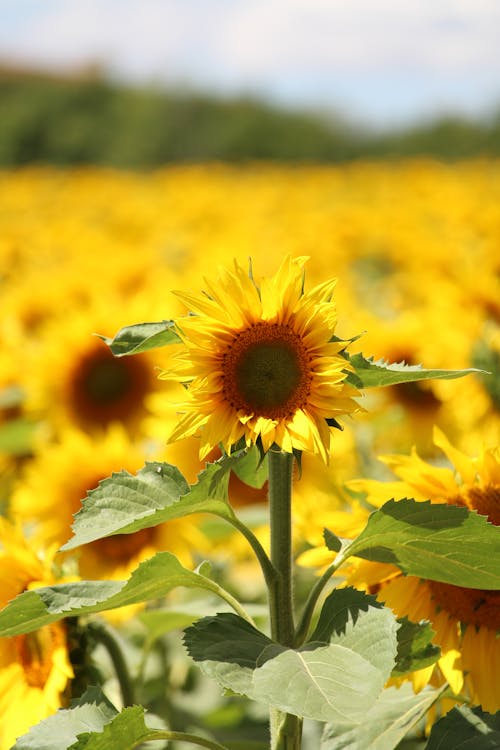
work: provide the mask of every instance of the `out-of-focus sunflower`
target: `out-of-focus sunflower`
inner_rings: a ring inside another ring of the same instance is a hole
[[[53,623],[27,634],[0,639],[0,750],[8,750],[13,746],[15,739],[23,734],[33,725],[53,713],[64,704],[64,693],[73,673],[69,659],[65,627],[63,623]],[[0,519],[0,607],[4,606],[13,598],[24,591],[55,583],[50,570],[51,556],[43,560],[36,556],[31,544],[24,539],[19,528],[10,524],[4,519]]]
[[[406,576],[392,565],[359,560],[352,564],[347,578],[348,583],[374,593],[400,616],[407,615],[411,621],[430,620],[436,634],[434,640],[441,647],[442,655],[436,668],[432,666],[413,674],[414,686],[419,689],[429,682],[440,684],[446,679],[455,693],[465,692],[473,703],[482,705],[486,711],[493,712],[500,709],[500,684],[497,677],[500,672],[500,591],[472,589]],[[434,442],[447,456],[454,468],[432,465],[422,460],[414,450],[410,456],[391,455],[381,458],[398,477],[398,481],[355,480],[348,483],[352,490],[367,493],[367,500],[375,509],[391,498],[412,497],[416,500],[464,506],[485,516],[495,525],[500,525],[500,451],[499,447],[483,450],[479,456],[471,458],[454,448],[439,429],[434,429]],[[366,522],[369,511],[357,502],[352,513],[339,513],[330,528],[342,536],[352,537],[359,533]],[[302,564],[321,564],[327,561],[323,552],[311,550],[300,559]]]
[[[101,480],[122,469],[135,473],[145,462],[144,450],[129,439],[121,426],[115,425],[102,435],[91,437],[71,427],[61,433],[59,442],[42,446],[34,459],[25,466],[24,472],[13,492],[10,509],[14,517],[32,526],[33,538],[39,545],[62,544],[70,538],[73,516],[81,507],[81,503],[87,492],[95,488]],[[191,564],[191,549],[201,549],[203,539],[194,521],[188,518],[176,520],[131,534],[115,535],[85,545],[78,549],[79,573],[83,578],[126,578],[139,562],[150,557],[159,550],[167,550],[177,555],[184,564]]]
[[[71,424],[89,433],[100,432],[114,422],[122,423],[132,435],[142,434],[142,421],[147,414],[146,397],[159,386],[155,367],[163,362],[157,357],[169,357],[168,350],[155,357],[148,352],[131,357],[115,358],[106,344],[94,333],[114,335],[125,323],[123,319],[122,300],[109,296],[106,300],[99,300],[88,308],[74,310],[63,320],[53,321],[39,333],[36,346],[27,353],[25,373],[22,383],[27,396],[26,407],[29,413],[46,420],[57,429]],[[134,305],[129,313],[134,316]]]
[[[266,452],[274,443],[289,453],[294,449],[318,454],[327,462],[331,444],[331,424],[338,416],[352,413],[359,408],[353,398],[359,393],[346,383],[346,361],[340,354],[343,344],[332,341],[336,323],[336,314],[332,298],[335,281],[328,281],[304,293],[304,258],[286,258],[274,276],[262,279],[259,285],[235,262],[233,271],[223,270],[215,283],[206,282],[207,294],[176,293],[193,314],[176,320],[176,324],[186,349],[179,355],[178,365],[165,376],[189,384],[188,399],[179,407],[185,412],[170,437],[173,441],[199,433],[201,437],[200,458],[204,458],[220,442],[227,451],[243,437],[248,446],[259,441]]]

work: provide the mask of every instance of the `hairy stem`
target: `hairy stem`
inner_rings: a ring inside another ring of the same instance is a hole
[[[292,486],[293,455],[277,449],[271,449],[268,454],[269,468],[269,505],[271,546],[270,557],[272,565],[276,572],[275,580],[268,586],[271,627],[271,633],[274,640],[286,646],[293,646],[294,628],[292,565],[291,502]],[[271,732],[271,750],[301,750],[302,718],[271,708],[270,720]]]

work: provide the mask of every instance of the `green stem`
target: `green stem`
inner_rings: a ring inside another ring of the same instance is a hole
[[[226,590],[214,581],[211,581],[214,593],[215,593],[222,599],[226,601],[239,616],[248,622],[254,627],[257,627],[251,616],[246,611],[242,605]]]
[[[229,518],[225,515],[220,516],[230,523],[245,537],[251,546],[256,556],[262,570],[266,584],[269,589],[275,585],[277,574],[269,558],[261,544],[257,538],[249,528],[236,516]]]
[[[122,650],[119,644],[118,637],[110,626],[101,622],[93,621],[87,627],[95,641],[103,645],[109,653],[120,687],[124,708],[136,704],[134,688]]]
[[[228,750],[227,747],[213,741],[187,733],[164,730],[153,730],[147,735],[142,737],[130,747],[131,750],[140,746],[145,742],[157,740],[175,740],[195,744],[207,748],[210,750]]]
[[[269,470],[269,502],[271,546],[270,553],[271,563],[277,575],[268,587],[272,639],[285,646],[293,646],[294,630],[292,563],[291,507],[293,455],[277,449],[272,449],[268,452]],[[300,717],[272,708],[270,716],[272,750],[301,750],[302,721]]]
[[[294,631],[293,616],[292,569],[291,514],[291,494],[292,482],[293,454],[271,449],[268,454],[269,470],[270,552],[271,562],[277,573],[274,583],[270,590],[270,610],[272,638],[283,645],[292,646]]]
[[[343,562],[339,556],[336,561],[332,563],[315,584],[309,595],[305,605],[299,622],[296,629],[294,639],[294,646],[298,647],[303,644],[307,636],[314,610],[319,597],[332,575]]]

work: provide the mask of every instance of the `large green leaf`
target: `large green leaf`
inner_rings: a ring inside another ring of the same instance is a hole
[[[198,572],[190,571],[183,567],[174,555],[168,552],[159,552],[154,557],[141,563],[132,574],[128,581],[81,581],[40,588],[22,593],[9,603],[0,613],[0,636],[12,636],[32,631],[64,617],[95,613],[132,604],[158,599],[177,587],[199,588],[220,595],[221,589],[215,582]]]
[[[147,463],[135,476],[124,470],[100,482],[97,488],[89,492],[75,518],[73,525],[74,535],[61,549],[68,550],[101,538],[117,534],[130,533],[194,513],[213,513],[228,520],[234,519],[234,514],[227,500],[227,488],[230,469],[245,455],[241,453],[230,457],[226,456],[207,466],[200,474],[198,483],[190,487],[178,469],[170,464],[153,462]]]
[[[344,633],[349,622],[355,625],[361,612],[367,612],[370,607],[381,609],[385,606],[376,600],[375,596],[369,595],[352,587],[347,587],[340,589],[335,589],[324,601],[316,627],[309,640],[313,642],[329,642],[333,634],[340,635]]]
[[[397,646],[397,623],[392,613],[384,607],[371,608],[358,613],[356,624],[349,617],[342,634],[333,634],[330,643],[314,642],[296,650],[279,645],[235,615],[223,614],[201,620],[186,630],[185,643],[190,655],[199,663],[202,670],[225,688],[290,713],[322,721],[362,722],[367,709],[375,703],[394,665]]]
[[[316,627],[310,638],[310,642],[330,642],[334,636],[342,636],[350,622],[355,625],[361,612],[367,612],[370,607],[381,609],[385,606],[374,597],[351,587],[335,589],[324,601]],[[439,658],[440,649],[431,643],[434,632],[427,621],[418,624],[411,622],[406,618],[398,619],[399,627],[397,633],[397,651],[396,662],[391,675],[398,676],[420,669],[433,663]]]
[[[500,711],[493,715],[485,712],[478,707],[471,709],[466,706],[460,706],[454,708],[436,723],[433,727],[425,750],[498,750],[500,746]]]
[[[418,722],[422,718],[443,692],[443,688],[439,689],[425,688],[416,695],[413,691],[411,684],[407,683],[398,688],[392,687],[384,690],[376,702],[367,712],[362,723],[357,723],[353,725],[339,724],[334,725],[328,724],[325,728],[321,744],[321,750],[393,750],[406,735]],[[450,749],[456,746],[446,745]]]
[[[72,702],[71,707],[67,709],[61,709],[36,725],[26,734],[18,739],[12,750],[67,750],[76,742],[79,734],[90,731],[100,732],[118,713],[116,709],[105,696],[99,688],[91,687],[78,699]]]
[[[489,523],[485,517],[459,506],[403,499],[398,501],[391,500],[370,515],[366,527],[356,539],[340,554],[344,557],[357,556],[374,561],[394,564],[407,574],[463,587],[494,590],[500,589],[500,528]]]
[[[421,365],[408,365],[404,362],[398,363],[389,363],[382,359],[375,361],[373,357],[366,358],[362,353],[351,355],[344,354],[355,370],[348,372],[347,381],[358,388],[380,387],[431,379],[452,379],[462,377],[471,373],[479,373],[483,371],[473,368],[458,370],[430,369],[423,369]]]
[[[121,328],[113,338],[100,335],[99,336],[109,347],[114,356],[119,357],[127,355],[137,354],[145,351],[171,344],[180,343],[180,339],[174,328],[174,322],[165,320],[160,322],[142,323]]]

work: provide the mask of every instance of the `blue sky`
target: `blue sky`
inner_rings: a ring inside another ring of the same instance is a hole
[[[0,59],[47,68],[70,69],[92,62],[100,62],[112,77],[139,82],[163,82],[208,88],[223,93],[248,92],[285,104],[340,111],[352,119],[380,125],[404,122],[448,111],[479,115],[500,106],[500,2],[496,0],[0,0]]]

